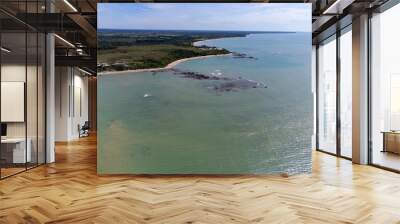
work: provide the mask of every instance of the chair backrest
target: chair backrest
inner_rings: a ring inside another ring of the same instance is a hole
[[[84,126],[83,124],[82,128],[88,128],[86,129],[90,128],[89,121],[85,121]]]

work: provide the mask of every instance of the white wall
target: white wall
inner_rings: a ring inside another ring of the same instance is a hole
[[[28,73],[27,73],[29,81],[29,85],[36,85],[36,80],[32,81],[31,75],[36,76],[36,67],[32,66],[28,66],[17,64],[3,64],[1,67],[1,81],[4,82],[14,81],[21,82],[26,82],[25,78],[26,74],[26,68]],[[7,133],[8,137],[25,137],[25,130],[26,122],[7,122]],[[36,88],[27,88],[27,103],[30,108],[29,112],[32,110],[36,110]],[[31,127],[36,130],[36,113],[27,113],[28,122],[34,122],[34,124],[28,123],[28,129]],[[34,104],[29,105],[32,101]],[[7,108],[2,108],[3,111]],[[29,134],[28,132],[28,137],[30,137]]]
[[[26,68],[24,63],[24,65],[14,64],[3,64],[1,67],[1,81],[18,81],[25,82]],[[10,122],[12,123],[7,123],[7,137],[25,137],[25,122]],[[7,108],[1,108],[3,110]]]
[[[69,76],[70,71],[68,67],[56,67],[55,70],[55,128],[55,141],[68,141],[69,126],[68,122],[69,112],[68,110],[69,106],[69,96],[68,96],[70,81],[70,74]]]
[[[71,102],[71,107],[72,105],[71,112],[71,125],[72,129],[70,135],[71,133],[72,138],[79,138],[78,125],[83,125],[85,121],[88,121],[88,79],[86,76],[82,76],[82,72],[79,72],[77,76],[76,71],[75,69],[75,73],[73,83],[74,88],[72,88],[73,92],[73,96],[71,96],[74,101],[75,102]]]
[[[78,69],[70,67],[56,67],[55,100],[55,141],[68,141],[79,138],[78,125],[83,125],[88,119],[88,78],[81,72]]]
[[[32,161],[35,162],[37,157],[40,163],[44,163],[45,134],[44,125],[45,127],[44,112],[44,91],[44,75],[42,72],[42,67],[33,66],[31,65],[25,66],[25,64],[11,63],[4,63],[1,67],[2,82],[24,82],[26,85],[26,106],[22,107],[20,112],[25,113],[26,111],[26,120],[21,122],[5,122],[7,125],[7,138],[24,138],[25,134],[29,140],[30,146],[32,153]],[[11,109],[3,107],[2,111]],[[7,96],[3,94],[2,98]],[[14,111],[8,111],[12,113]]]

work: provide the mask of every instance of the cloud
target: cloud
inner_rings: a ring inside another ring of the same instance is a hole
[[[311,4],[298,4],[294,3],[284,4],[256,3],[210,3],[206,4],[184,3],[110,3],[104,4],[99,5],[99,28],[130,29],[178,29],[221,30],[255,30],[266,31],[270,30],[283,31],[311,31]]]

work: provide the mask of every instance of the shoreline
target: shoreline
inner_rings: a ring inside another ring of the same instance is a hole
[[[98,73],[98,75],[108,75],[125,73],[129,73],[148,72],[154,72],[159,71],[166,70],[170,69],[183,62],[189,61],[190,60],[207,58],[211,57],[224,56],[232,55],[232,53],[228,53],[228,54],[207,55],[203,56],[199,56],[187,58],[179,59],[170,63],[164,67],[157,68],[137,69],[132,70],[116,71],[110,71]]]
[[[199,42],[210,41],[224,39],[240,38],[245,38],[249,35],[251,34],[248,34],[244,36],[230,37],[225,37],[213,38],[201,40],[196,41],[192,43],[192,46],[198,47],[195,45],[199,43]]]

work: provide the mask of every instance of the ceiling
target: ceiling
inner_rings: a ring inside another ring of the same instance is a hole
[[[79,66],[81,61],[89,70],[95,71],[97,51],[97,41],[96,37],[97,21],[97,3],[130,2],[221,2],[220,0],[140,0],[46,0],[27,0],[1,0],[0,5],[0,19],[2,31],[12,33],[25,32],[26,29],[34,31],[45,32],[54,32],[62,38],[56,38],[56,63],[62,65],[70,63]],[[346,23],[351,23],[352,17],[367,10],[372,9],[386,2],[388,0],[266,0],[230,0],[222,2],[257,2],[282,3],[311,3],[313,16],[312,21],[313,42],[315,43],[329,35],[336,30],[336,26],[346,26]],[[71,43],[75,46],[71,48]],[[94,64],[91,66],[86,66],[89,64]]]
[[[55,41],[56,65],[69,65],[78,66],[94,73],[96,69],[97,43],[96,31],[97,27],[97,0],[92,0],[0,0],[0,25],[4,38],[8,38],[7,42],[7,46],[14,50],[7,56],[10,58],[18,58],[18,55],[27,54],[23,51],[25,44],[23,40],[21,44],[21,37],[24,41],[26,31],[35,33],[51,32],[57,34]],[[27,47],[29,56],[31,46]]]

